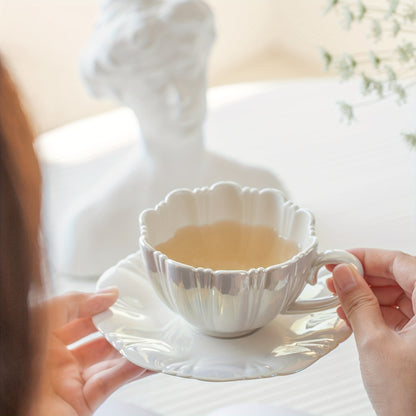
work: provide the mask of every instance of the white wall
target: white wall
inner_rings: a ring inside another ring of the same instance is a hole
[[[217,41],[213,49],[211,64],[211,84],[217,84],[222,83],[223,74],[227,73],[239,67],[261,52],[270,50],[274,47],[275,39],[275,22],[273,14],[273,8],[276,0],[206,0],[211,7],[216,17],[217,31]]]
[[[295,53],[316,64],[321,64],[320,55],[318,51],[318,47],[324,47],[337,54],[349,51],[366,50],[373,44],[373,40],[368,36],[369,30],[368,26],[364,24],[360,25],[354,25],[351,30],[346,30],[343,25],[343,19],[342,12],[337,13],[332,11],[324,16],[323,12],[327,1],[323,0],[276,0],[273,5],[274,9],[273,12],[276,23],[274,33],[274,38],[275,46],[290,50]]]
[[[0,51],[7,59],[23,91],[38,130],[43,131],[76,119],[112,108],[114,103],[93,99],[87,95],[78,75],[78,59],[80,51],[90,32],[99,7],[99,0],[0,0]],[[289,66],[285,73],[291,74],[290,65],[294,66],[293,76],[317,74],[321,64],[316,46],[323,44],[338,47],[348,42],[361,42],[361,38],[348,37],[339,27],[336,17],[322,19],[321,12],[325,0],[207,0],[216,15],[218,32],[218,38],[212,55],[209,79],[211,85],[244,80],[244,68],[260,54],[263,62],[276,56],[282,57],[291,55],[297,59],[288,60]],[[276,66],[276,79],[280,76]],[[273,77],[274,69],[268,73]],[[233,74],[241,75],[233,79]]]
[[[78,57],[80,48],[89,33],[97,8],[97,2],[92,0],[0,0],[0,51],[5,56],[15,75],[30,105],[30,109],[39,130],[44,130],[77,118],[81,115],[108,108],[108,103],[97,105],[95,101],[89,98],[80,81],[78,74]]]

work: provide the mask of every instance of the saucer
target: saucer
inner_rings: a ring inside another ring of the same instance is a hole
[[[154,292],[145,275],[140,251],[129,256],[104,273],[97,282],[97,290],[110,286],[117,286],[119,290],[119,299],[109,310],[94,317],[94,323],[98,329],[115,348],[130,361],[141,367],[171,375],[209,381],[228,381],[260,378],[291,374],[304,369],[328,353],[349,336],[351,332],[344,322],[338,318],[335,309],[307,314],[287,315],[279,315],[271,323],[251,334],[240,338],[228,339],[214,338],[199,332],[165,306]],[[308,286],[301,295],[304,298],[317,298],[329,294],[325,284],[319,281],[315,286]]]

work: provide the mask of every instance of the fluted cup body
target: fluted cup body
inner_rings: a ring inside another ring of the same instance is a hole
[[[327,262],[317,251],[318,242],[315,233],[315,222],[312,213],[288,200],[281,191],[274,189],[259,189],[246,187],[230,182],[220,182],[211,186],[192,190],[180,189],[172,192],[153,209],[145,210],[140,216],[140,247],[147,275],[157,295],[169,308],[199,330],[216,337],[235,337],[249,333],[267,324],[281,313],[296,313],[317,310],[335,306],[339,302],[334,295],[317,303],[296,301],[307,283],[315,284],[317,270]],[[283,263],[246,270],[215,270],[184,264],[169,258],[155,247],[173,237],[176,231],[190,225],[199,226],[216,223],[222,221],[234,221],[244,224],[272,227],[281,237],[296,243],[299,250],[297,254]]]

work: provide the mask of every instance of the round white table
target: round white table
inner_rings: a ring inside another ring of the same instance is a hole
[[[415,154],[400,136],[401,132],[415,129],[415,100],[411,99],[406,106],[398,107],[391,100],[363,108],[357,115],[358,120],[350,126],[341,124],[336,102],[343,99],[361,100],[356,84],[339,84],[337,80],[323,79],[237,85],[215,88],[209,92],[209,112],[206,124],[206,145],[208,149],[239,161],[268,169],[283,182],[291,199],[314,213],[321,249],[363,246],[397,249],[416,254],[416,169]],[[293,375],[258,380],[222,383],[210,383],[158,374],[130,384],[117,391],[96,414],[104,414],[106,406],[114,406],[118,403],[138,404],[155,412],[171,416],[203,416],[217,408],[235,403],[254,402],[284,405],[314,415],[327,416],[374,415],[362,385],[354,341],[351,337],[333,351],[305,370]],[[76,122],[42,135],[37,143],[44,174],[47,235],[60,234],[59,210],[73,195],[88,191],[95,176],[112,165],[123,163],[135,141],[136,122],[130,111],[124,108]],[[70,289],[92,290],[96,281],[85,279],[70,279],[57,273],[53,277],[55,291],[60,292]],[[54,247],[49,247],[52,264]]]

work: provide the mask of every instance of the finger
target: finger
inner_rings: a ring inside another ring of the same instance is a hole
[[[392,279],[394,279],[393,268],[393,264],[395,259],[399,253],[398,251],[385,250],[381,249],[371,249],[357,248],[349,250],[352,254],[356,256],[361,262],[365,271],[365,275],[377,276]]]
[[[398,286],[393,287],[372,288],[373,292],[381,305],[381,312],[386,325],[393,330],[401,330],[408,323],[410,318],[413,317],[412,305],[410,299],[405,296],[403,292]],[[351,328],[351,326],[342,307],[337,308],[338,316],[346,322]]]
[[[339,317],[340,318],[345,321],[346,324],[352,329],[350,322],[349,322],[343,309],[342,306],[339,306],[337,309],[337,313]]]
[[[375,296],[363,278],[353,266],[344,264],[340,264],[334,268],[333,273],[334,285],[343,310],[347,319],[350,323],[355,335],[358,344],[374,334],[386,328],[377,298]]]
[[[83,378],[86,382],[87,381],[96,374],[97,374],[106,370],[112,368],[118,364],[121,356],[119,355],[118,357],[105,360],[92,365],[91,366],[84,369],[83,374]]]
[[[114,358],[119,358],[121,357],[120,353],[113,348],[106,339],[102,337],[99,337],[84,343],[72,349],[71,350],[76,359],[77,359],[83,368],[91,366],[96,363],[106,360]]]
[[[93,333],[97,332],[97,329],[94,324],[91,318],[84,318],[80,319],[77,319],[59,328],[54,331],[55,335],[66,345],[69,345]]]
[[[50,321],[53,329],[60,327],[76,319],[91,317],[106,310],[117,300],[118,292],[116,288],[109,288],[96,293],[73,292],[53,299],[49,302],[49,307]]]
[[[359,258],[363,265],[366,276],[380,277],[394,280],[408,293],[412,293],[415,284],[416,266],[416,257],[414,257],[399,251],[395,251],[376,249],[354,249],[349,251]]]
[[[397,283],[390,278],[381,277],[377,276],[371,276],[367,274],[366,273],[363,277],[367,282],[369,284],[372,286],[391,286]],[[331,273],[333,270],[337,265],[333,264],[335,265],[327,265],[325,266]]]
[[[399,286],[397,282],[391,279],[382,277],[365,275],[365,279],[369,285],[374,286],[395,286],[393,285]]]
[[[413,338],[413,344],[415,343],[416,333],[416,316],[413,316],[408,322],[402,329],[402,330],[398,332],[401,334],[406,334],[412,338]]]
[[[127,382],[142,376],[147,375],[147,370],[135,365],[124,358],[120,358],[115,365],[100,372],[95,374],[90,378],[87,381],[84,386],[84,395],[88,404],[90,409],[93,411],[113,392]]]
[[[372,287],[373,292],[377,298],[380,305],[384,306],[388,306],[400,309],[401,313],[405,314],[409,319],[414,315],[411,301],[399,286],[384,286],[382,287]]]
[[[119,354],[117,358],[112,358],[98,362],[87,368],[83,370],[82,376],[85,383],[94,376],[107,370],[116,367],[122,361],[127,360]],[[155,372],[147,369],[145,374],[142,375],[144,376],[155,374]],[[141,374],[143,373],[139,373],[139,375]]]
[[[395,331],[399,331],[403,329],[407,325],[409,321],[409,317],[403,314],[401,310],[396,308],[383,306],[381,310],[384,320],[387,326],[391,329]]]
[[[390,278],[383,277],[377,276],[371,276],[365,273],[364,278],[370,286],[390,286],[395,285],[399,286],[398,283]],[[326,265],[327,269],[332,272],[336,265]]]
[[[378,300],[381,305],[395,305],[397,300],[402,296],[405,296],[403,290],[398,286],[383,286],[381,287],[373,287],[371,288]]]
[[[336,292],[334,284],[333,278],[328,278],[326,281],[327,286],[329,291],[332,291],[330,292],[334,293]]]

